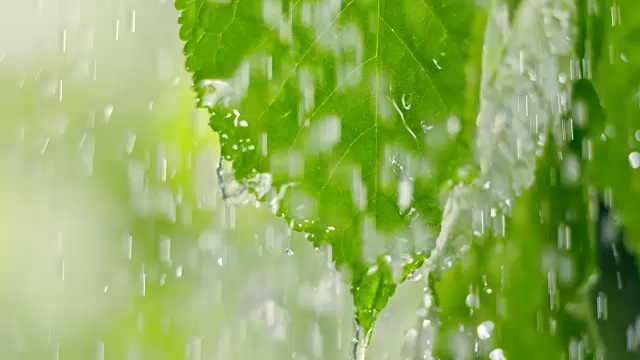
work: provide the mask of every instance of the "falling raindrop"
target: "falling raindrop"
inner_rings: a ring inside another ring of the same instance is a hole
[[[314,322],[310,331],[310,336],[311,348],[314,359],[323,359],[323,339],[321,330],[320,325],[316,322]]]
[[[67,50],[67,29],[63,29],[62,31],[61,38],[61,50],[64,54]]]
[[[627,352],[634,352],[637,350],[638,346],[637,336],[635,327],[633,325],[629,325],[627,328],[626,333],[626,338]]]
[[[131,260],[132,258],[133,238],[130,234],[126,233],[123,237],[122,247],[123,253],[126,258],[126,259]]]
[[[167,236],[161,236],[160,241],[160,261],[161,261],[165,263],[171,263],[171,239]]]
[[[407,177],[402,177],[398,183],[398,205],[401,211],[407,210],[411,204],[413,195],[413,183]]]
[[[137,138],[135,133],[130,131],[126,133],[125,144],[125,151],[130,154],[132,153],[135,145],[136,139]]]
[[[606,125],[604,133],[608,138],[612,138],[612,139],[616,137],[616,129],[614,125],[610,124]]]
[[[63,89],[64,84],[63,80],[59,80],[58,83],[58,101],[61,102],[63,101]]]
[[[109,122],[113,113],[114,109],[114,106],[112,105],[107,105],[104,109],[103,111],[104,115],[104,120],[105,122]]]
[[[103,341],[98,341],[96,345],[95,356],[95,360],[104,360],[105,358],[105,345]]]
[[[456,136],[461,130],[462,129],[461,122],[459,118],[455,116],[450,116],[447,120],[446,126],[447,130],[447,133],[452,136]]]
[[[285,249],[285,254],[288,256],[292,256],[294,255],[294,251],[291,247]]]
[[[471,293],[466,297],[465,302],[466,306],[470,308],[476,308],[478,305],[478,298],[475,294]]]
[[[563,173],[562,171],[563,180],[568,184],[573,184],[577,183],[580,179],[581,174],[580,161],[575,155],[571,154],[567,154],[564,160],[563,165]]]
[[[489,355],[490,360],[507,360],[502,350],[498,348],[491,351]]]
[[[91,176],[93,173],[94,162],[95,146],[95,141],[93,135],[89,134],[85,134],[82,139],[80,145],[80,158],[82,167],[86,176]]]
[[[136,32],[136,10],[132,10],[131,13],[131,32],[134,33]]]
[[[187,347],[187,356],[188,360],[202,360],[203,358],[203,351],[202,338],[200,337],[191,337],[189,340]]]
[[[482,323],[477,327],[477,333],[478,337],[482,340],[486,340],[490,338],[493,332],[494,328],[494,323],[491,321],[486,321]]]
[[[632,152],[629,156],[629,160],[630,164],[633,169],[637,169],[640,168],[640,152]]]
[[[596,299],[596,309],[597,319],[600,320],[607,320],[608,316],[608,312],[607,297],[605,293],[601,292],[599,292]]]
[[[144,264],[143,264],[138,274],[138,281],[137,285],[138,293],[141,297],[146,295],[146,279],[147,275],[144,268]]]

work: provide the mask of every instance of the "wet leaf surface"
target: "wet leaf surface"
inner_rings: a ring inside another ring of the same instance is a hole
[[[230,1],[178,0],[176,6],[181,12],[181,37],[185,42],[186,68],[192,73],[199,106],[210,108],[212,128],[220,134],[225,179],[230,179],[223,191],[230,199],[245,191],[266,202],[295,229],[304,231],[316,246],[331,245],[336,266],[350,272],[358,322],[367,332],[401,280],[420,264],[433,246],[433,234],[438,234],[442,213],[440,190],[459,177],[459,170],[471,161],[470,143],[475,113],[468,110],[467,82],[465,74],[471,45],[470,33],[476,11],[474,0],[429,1],[425,0],[384,1]]]

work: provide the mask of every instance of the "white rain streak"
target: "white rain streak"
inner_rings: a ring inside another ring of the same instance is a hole
[[[628,326],[626,334],[627,351],[631,352],[636,351],[640,348],[640,317],[637,317],[635,321]]]
[[[305,111],[301,111],[301,115],[308,114],[310,115],[313,111],[315,107],[315,79],[313,73],[309,69],[305,67],[298,68],[298,73],[297,77],[298,81],[298,86],[302,94],[302,100],[301,108]],[[301,125],[305,122],[301,122],[300,126]]]
[[[318,359],[323,359],[323,338],[320,325],[316,321],[311,325],[310,334],[310,341],[311,353],[313,354],[313,358]]]
[[[83,169],[85,175],[90,176],[93,174],[93,170],[95,151],[95,141],[93,135],[89,134],[85,134],[82,138],[80,145],[80,158]]]
[[[366,209],[367,205],[367,188],[362,179],[362,173],[360,167],[353,167],[351,173],[351,190],[352,200],[353,204],[357,209],[362,210]]]
[[[330,115],[314,122],[309,129],[307,141],[307,152],[313,154],[324,152],[329,152],[341,141],[341,128],[342,126],[341,121],[336,115]]]
[[[125,151],[129,154],[133,152],[137,137],[137,135],[132,131],[128,131],[125,135],[125,139],[124,143],[125,147]]]
[[[160,237],[159,244],[160,248],[159,249],[159,257],[161,262],[167,263],[171,264],[171,238],[165,235],[164,235]]]
[[[608,301],[607,296],[604,292],[600,292],[597,294],[596,301],[596,316],[598,320],[605,321],[608,319]]]
[[[413,183],[409,178],[402,176],[398,182],[398,192],[397,190],[398,198],[398,206],[402,212],[406,211],[410,206],[413,200]]]
[[[114,106],[112,105],[108,105],[104,108],[103,112],[104,116],[104,121],[108,123],[110,120],[114,110]]]
[[[166,146],[164,144],[160,144],[157,148],[155,155],[156,157],[155,161],[155,165],[156,179],[161,182],[166,182],[167,180],[168,163]]]
[[[124,256],[128,261],[132,260],[133,252],[133,237],[130,233],[126,233],[123,235],[122,244],[122,252]]]

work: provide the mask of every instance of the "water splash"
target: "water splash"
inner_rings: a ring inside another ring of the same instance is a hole
[[[236,179],[233,167],[233,162],[221,158],[219,164],[217,171],[219,184],[223,200],[229,204],[239,206],[244,205],[252,201],[255,202],[263,197],[271,191],[271,174],[265,173],[258,173],[249,179],[241,180]]]
[[[434,280],[435,278],[433,273],[429,273],[424,280],[425,284],[421,303],[417,313],[416,326],[407,331],[405,342],[402,349],[401,358],[408,360],[420,359],[425,360],[435,360],[434,348],[436,340],[437,330],[440,324],[439,315],[439,310],[434,288]]]

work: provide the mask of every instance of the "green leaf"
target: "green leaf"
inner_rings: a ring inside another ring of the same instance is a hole
[[[181,37],[185,42],[186,68],[192,73],[199,106],[210,109],[212,127],[220,136],[222,156],[220,171],[223,195],[231,201],[247,202],[247,194],[266,202],[296,230],[304,231],[316,246],[330,245],[337,267],[350,271],[358,324],[369,334],[378,314],[395,290],[395,286],[417,268],[434,245],[432,234],[438,234],[442,216],[441,191],[470,172],[463,166],[472,163],[470,145],[476,111],[478,81],[467,81],[467,74],[477,77],[478,52],[469,63],[470,49],[475,49],[470,32],[475,27],[476,6],[474,0],[299,0],[295,1],[177,0],[175,5],[180,11]]]

